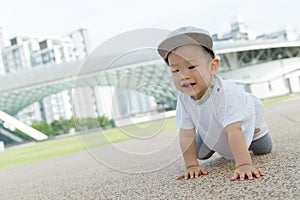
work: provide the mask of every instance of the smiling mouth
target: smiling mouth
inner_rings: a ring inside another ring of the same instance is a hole
[[[192,87],[197,84],[195,83],[185,83],[181,85],[183,86],[181,87],[186,87],[187,88]]]

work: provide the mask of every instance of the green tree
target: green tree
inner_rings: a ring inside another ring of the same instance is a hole
[[[82,120],[83,126],[84,126],[86,130],[99,128],[99,126],[97,120],[97,119],[89,117],[87,118],[83,118]]]
[[[53,135],[53,131],[50,125],[43,121],[33,121],[31,127],[47,135],[47,136],[51,136]]]
[[[68,133],[71,127],[70,126],[70,120],[66,120],[66,119],[61,118],[58,120],[54,120],[50,125],[53,131],[53,134],[56,135],[64,134]]]
[[[97,120],[100,126],[100,127],[104,128],[108,127],[112,126],[110,127],[114,127],[114,120],[110,119],[105,116],[99,116],[101,117],[97,117]]]
[[[70,117],[72,118],[68,120],[69,124],[70,129],[71,128],[75,128],[75,118],[74,117]]]

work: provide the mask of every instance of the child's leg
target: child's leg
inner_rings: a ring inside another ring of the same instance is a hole
[[[216,151],[213,151],[206,146],[203,142],[203,141],[198,132],[196,132],[196,152],[197,158],[202,160],[210,158],[214,153]]]
[[[269,153],[271,152],[273,144],[272,141],[271,136],[268,134],[267,134],[262,137],[252,142],[249,148],[250,151],[251,149],[254,154],[255,155],[259,155]]]

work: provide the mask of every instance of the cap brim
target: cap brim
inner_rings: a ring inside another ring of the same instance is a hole
[[[205,34],[199,33],[184,33],[186,34],[182,34],[176,35],[166,39],[159,44],[158,48],[158,52],[161,57],[165,60],[167,59],[169,53],[177,48],[182,46],[185,45],[192,45],[190,44],[196,45],[203,46],[207,48],[212,51],[214,51],[212,49],[213,43],[211,37]]]

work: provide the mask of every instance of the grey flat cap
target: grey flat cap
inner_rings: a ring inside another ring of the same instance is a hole
[[[186,26],[188,27],[182,27],[175,30],[170,33],[159,45],[157,49],[158,53],[168,64],[167,60],[168,54],[175,49],[181,46],[190,44],[199,45],[204,47],[208,49],[205,49],[211,51],[210,53],[214,54],[212,47],[213,47],[213,42],[209,32],[203,29],[190,26]]]

